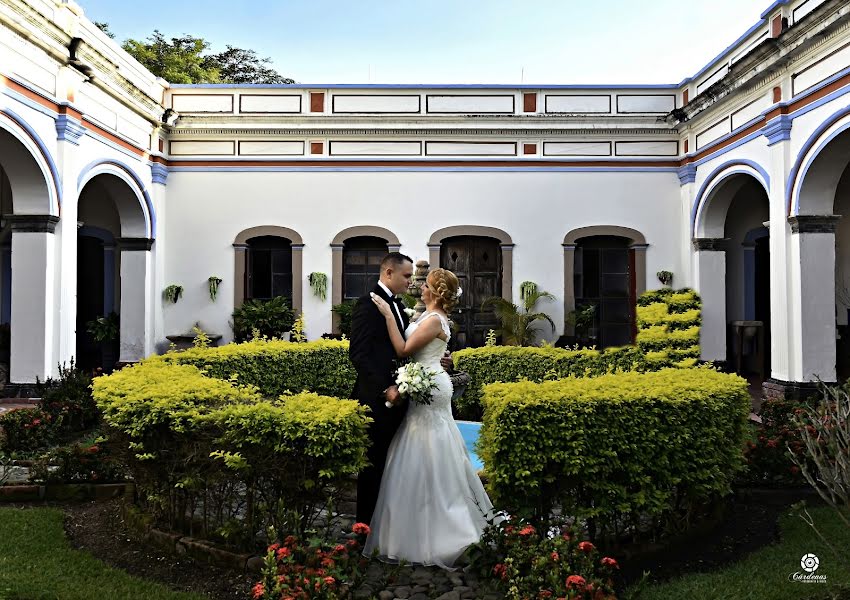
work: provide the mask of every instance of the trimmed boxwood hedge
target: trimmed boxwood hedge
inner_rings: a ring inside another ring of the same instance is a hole
[[[257,543],[256,533],[272,526],[279,535],[306,532],[320,507],[346,486],[366,463],[368,411],[354,400],[345,400],[304,391],[271,399],[253,385],[239,385],[228,378],[235,372],[238,380],[250,372],[271,387],[280,384],[283,371],[262,378],[241,352],[217,353],[209,350],[184,353],[199,361],[207,355],[226,359],[211,362],[227,379],[219,379],[191,364],[179,364],[174,355],[153,358],[93,381],[93,395],[103,415],[111,450],[128,467],[143,503],[159,521],[179,530],[199,532],[250,549]],[[257,365],[270,365],[270,360],[253,355]],[[270,356],[281,356],[270,349]]]
[[[728,492],[735,473],[740,469],[750,403],[746,380],[702,367],[689,369],[665,369],[657,372],[608,374],[593,378],[572,378],[543,382],[496,383],[485,386],[483,400],[486,411],[477,450],[485,464],[493,503],[514,513],[542,519],[554,505],[561,505],[564,513],[594,519],[600,531],[611,533],[617,523],[634,523],[638,516],[659,518],[675,508],[705,501]]]
[[[646,355],[649,368],[659,368],[668,366],[685,367],[695,366],[700,357],[701,300],[694,290],[684,289],[676,291],[666,288],[646,292],[638,298],[636,312],[638,331],[636,342],[638,346]]]

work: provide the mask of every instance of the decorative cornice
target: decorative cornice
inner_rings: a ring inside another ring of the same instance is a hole
[[[85,129],[80,122],[75,119],[71,118],[64,114],[59,114],[56,119],[55,125],[59,141],[67,141],[75,145],[79,145],[79,140],[85,133]]]
[[[666,128],[660,129],[614,129],[610,128],[600,129],[595,128],[581,129],[572,128],[564,129],[543,129],[527,128],[505,129],[465,128],[419,128],[415,129],[395,128],[347,128],[341,127],[301,128],[274,128],[252,129],[243,126],[238,128],[172,128],[169,132],[169,138],[207,136],[239,136],[248,139],[252,136],[262,137],[271,136],[287,136],[300,138],[318,136],[409,136],[416,135],[463,136],[487,137],[494,136],[570,136],[581,137],[626,136],[664,136],[670,141],[677,141],[679,132],[675,129]]]
[[[768,139],[768,146],[771,146],[781,141],[790,140],[793,121],[788,115],[781,115],[768,122],[764,129],[763,135]]]
[[[153,163],[150,165],[152,177],[152,183],[157,184],[166,185],[169,172],[168,168],[166,166],[159,163]]]
[[[839,215],[797,215],[788,217],[788,221],[791,226],[792,233],[835,233],[838,221],[842,217]]]
[[[56,226],[59,222],[59,217],[51,215],[23,215],[9,214],[3,216],[4,221],[8,224],[13,232],[42,233],[55,233]]]
[[[720,251],[724,250],[720,246],[721,242],[726,241],[722,238],[692,238],[692,244],[695,251]]]
[[[150,251],[155,240],[147,238],[119,238],[115,241],[121,251]]]
[[[683,186],[687,184],[694,183],[696,179],[697,169],[696,164],[690,163],[683,166],[678,169],[677,174],[679,178],[680,184]]]

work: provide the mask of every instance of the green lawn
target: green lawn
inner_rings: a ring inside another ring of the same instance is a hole
[[[173,592],[162,585],[139,579],[119,570],[108,567],[87,553],[70,548],[63,530],[63,515],[60,510],[49,508],[19,509],[13,508],[0,508],[0,600],[89,600],[100,599],[117,600],[121,599],[158,600],[203,600],[201,595]]]
[[[635,600],[697,599],[702,600],[727,599],[754,600],[789,600],[832,597],[837,585],[845,588],[835,597],[850,598],[850,572],[817,536],[812,529],[797,516],[785,515],[780,519],[781,541],[757,551],[726,569],[710,573],[692,574],[663,583],[650,586],[639,594],[634,596]],[[832,544],[846,555],[850,553],[850,531],[828,507],[809,509],[818,528]],[[806,553],[814,553],[821,563],[815,574],[827,576],[827,584],[802,583],[789,581],[789,575],[801,571],[800,558]]]

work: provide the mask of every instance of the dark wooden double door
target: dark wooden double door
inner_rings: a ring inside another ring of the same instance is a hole
[[[499,240],[493,238],[472,236],[462,236],[444,239],[441,246],[440,266],[455,273],[463,290],[460,301],[450,317],[458,325],[451,345],[452,349],[482,346],[489,329],[499,330],[500,325],[492,310],[482,310],[481,303],[490,296],[502,296],[502,255]]]

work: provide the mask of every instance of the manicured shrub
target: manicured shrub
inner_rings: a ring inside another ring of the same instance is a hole
[[[256,331],[261,336],[271,338],[280,338],[285,333],[291,330],[295,319],[295,315],[288,297],[278,296],[267,300],[249,299],[233,311],[232,318],[232,327],[236,341],[240,342],[250,339]]]
[[[29,452],[46,446],[54,442],[58,434],[58,430],[53,419],[52,415],[44,413],[40,408],[24,408],[10,411],[0,416],[0,449],[9,452]]]
[[[511,382],[523,379],[537,382],[573,376],[590,377],[609,373],[644,369],[646,363],[642,352],[633,346],[601,350],[576,350],[548,347],[491,346],[479,348],[467,348],[453,354],[455,367],[470,374],[470,382],[464,393],[457,401],[459,417],[470,420],[481,420],[482,411],[481,400],[483,386],[499,381]]]
[[[87,372],[77,367],[72,359],[69,366],[59,365],[59,378],[55,380],[49,379],[40,386],[39,395],[42,397],[38,407],[46,414],[51,415],[53,421],[61,430],[74,432],[88,429],[96,425],[99,419],[99,414],[91,392],[92,376]]]
[[[357,375],[348,357],[348,341],[318,340],[306,343],[295,343],[278,340],[255,340],[250,342],[211,348],[193,348],[185,351],[168,353],[152,359],[174,364],[183,364],[197,366],[211,377],[228,380],[232,378],[238,384],[256,386],[263,397],[275,397],[287,393],[310,391],[323,395],[345,398],[350,396]]]
[[[638,329],[636,340],[637,346],[646,354],[650,368],[655,369],[671,366],[686,368],[694,366],[700,358],[700,345],[701,303],[699,297],[694,291],[687,289],[676,291],[666,288],[646,292],[638,298],[636,313]]]
[[[255,534],[272,526],[278,535],[303,534],[311,525],[319,507],[324,505],[365,465],[367,410],[354,401],[304,393],[284,395],[277,399],[264,399],[256,387],[210,377],[194,366],[156,357],[94,381],[94,395],[106,423],[111,448],[127,466],[140,493],[142,502],[156,518],[174,528],[195,531],[249,548],[255,544]]]
[[[512,513],[544,520],[556,504],[567,514],[592,520],[598,535],[616,535],[623,523],[633,523],[639,518],[659,519],[674,509],[691,508],[729,491],[731,482],[742,465],[742,449],[751,402],[745,380],[703,367],[644,373],[619,373],[590,378],[570,378],[539,383],[526,382],[490,384],[483,389],[484,419],[478,451],[485,464],[492,500]]]

